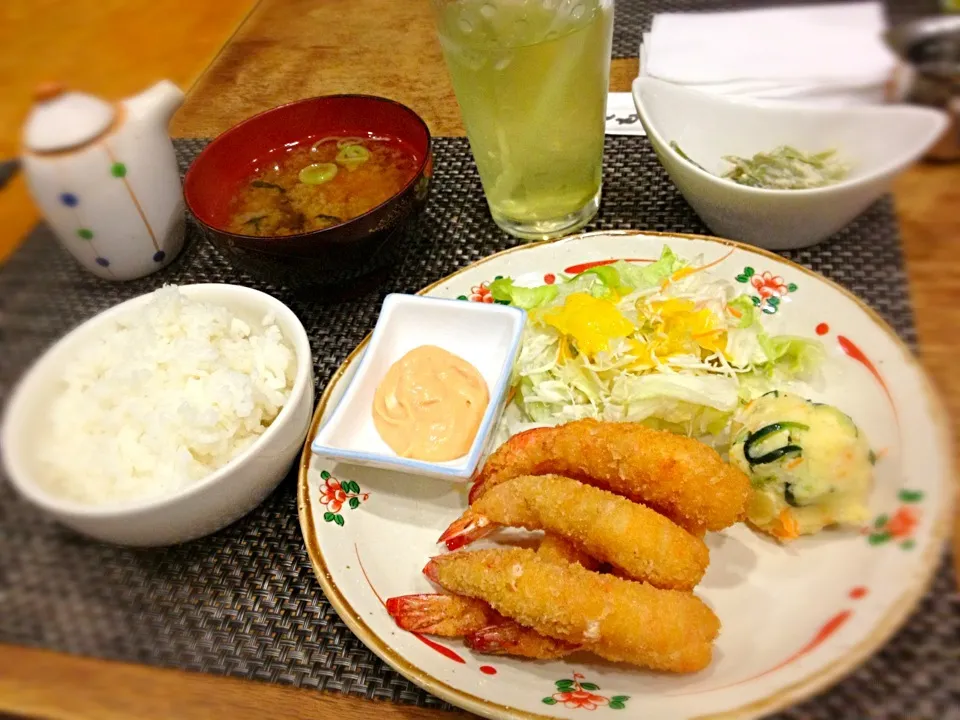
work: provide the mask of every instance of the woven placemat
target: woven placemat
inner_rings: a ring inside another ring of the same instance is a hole
[[[0,642],[25,644],[73,653],[257,679],[427,706],[444,705],[387,668],[353,636],[332,610],[313,577],[298,526],[293,473],[257,511],[214,536],[174,548],[151,550],[118,549],[79,538],[18,499],[6,482],[0,482]],[[286,301],[302,320],[312,341],[319,391],[342,360],[371,327],[386,292],[409,292],[514,242],[492,224],[466,140],[442,138],[435,141],[436,175],[428,205],[399,268],[378,288],[339,303],[316,303],[236,271],[190,225],[187,250],[168,269],[143,280],[119,285],[103,281],[78,268],[44,227],[39,227],[0,271],[0,396],[5,396],[28,362],[72,326],[114,304],[167,283],[222,281],[251,285]],[[958,720],[960,664],[960,612],[948,563],[943,564],[933,588],[905,629],[859,672],[824,695],[780,717],[793,719]],[[842,283],[870,303],[911,343],[914,336],[896,224],[890,199],[882,200],[831,241],[789,256]],[[591,228],[638,228],[685,232],[707,232],[661,170],[646,137],[607,138],[603,210]],[[182,140],[177,143],[183,169],[204,143]]]
[[[773,6],[798,6],[814,4],[834,4],[847,3],[852,0],[721,0],[621,0],[615,0],[615,19],[613,45],[613,58],[637,57],[642,34],[650,29],[653,16],[658,13],[671,12],[701,12],[727,10],[750,9]],[[929,15],[937,15],[940,11],[940,3],[936,0],[884,0],[888,22],[892,25]]]

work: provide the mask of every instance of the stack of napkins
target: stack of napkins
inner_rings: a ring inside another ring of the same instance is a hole
[[[880,2],[841,4],[709,13],[670,13],[656,15],[650,32],[644,34],[640,52],[640,73],[703,91],[742,97],[833,105],[877,103],[884,101],[885,88],[897,64],[896,56],[885,46],[882,36],[887,24]]]

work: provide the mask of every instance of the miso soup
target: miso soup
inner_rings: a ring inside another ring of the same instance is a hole
[[[419,166],[419,158],[398,141],[388,138],[331,136],[293,149],[254,174],[241,187],[232,201],[229,231],[240,234],[263,236],[283,236],[324,229],[350,220],[371,210],[396,194],[414,177]]]

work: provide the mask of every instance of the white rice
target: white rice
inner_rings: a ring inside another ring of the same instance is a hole
[[[46,486],[58,495],[94,505],[169,495],[201,479],[234,458],[258,438],[274,420],[289,397],[295,374],[295,357],[271,315],[262,320],[263,329],[254,329],[223,306],[188,299],[173,285],[155,292],[148,305],[119,319],[116,328],[83,348],[64,370],[63,388],[52,404],[42,460],[49,469]]]

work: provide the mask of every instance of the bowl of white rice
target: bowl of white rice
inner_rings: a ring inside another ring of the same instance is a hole
[[[290,308],[269,295],[249,288],[223,283],[166,287],[116,306],[79,326],[46,352],[23,377],[9,400],[0,430],[0,446],[7,475],[20,494],[74,530],[108,542],[140,546],[158,546],[187,541],[219,530],[257,507],[285,476],[300,451],[309,426],[314,396],[312,355],[305,330]]]

